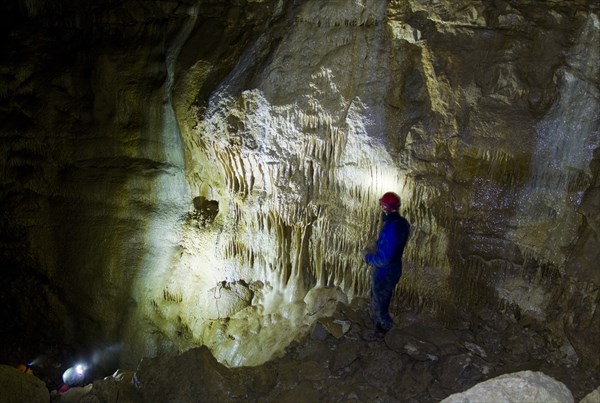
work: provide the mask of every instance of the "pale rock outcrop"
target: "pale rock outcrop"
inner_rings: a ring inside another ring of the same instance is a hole
[[[569,390],[564,384],[540,372],[523,371],[517,373],[502,375],[479,384],[464,392],[452,395],[442,400],[443,403],[486,402],[511,403],[523,402],[540,403],[565,403],[574,402],[573,396]]]
[[[600,402],[600,386],[599,388],[591,392],[583,398],[580,402],[581,403],[596,403]]]

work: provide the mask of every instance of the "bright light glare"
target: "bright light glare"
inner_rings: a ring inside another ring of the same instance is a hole
[[[401,192],[404,186],[404,177],[398,172],[392,168],[387,170],[383,169],[376,171],[374,175],[372,175],[371,179],[373,183],[372,187],[378,195],[389,191],[393,191],[397,193],[402,197]]]
[[[367,169],[358,169],[353,172],[352,179],[366,191],[372,194],[378,198],[385,192],[392,191],[396,193],[404,200],[407,196],[406,178],[402,172],[393,167],[377,166],[375,165]]]
[[[81,375],[83,374],[85,369],[83,365],[81,364],[77,364],[79,365],[76,365],[75,369],[77,373],[77,374]]]

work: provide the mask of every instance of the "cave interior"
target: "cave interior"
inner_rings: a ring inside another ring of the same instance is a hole
[[[507,336],[494,341],[513,364],[481,375],[478,381],[506,370],[543,368],[564,381],[579,398],[600,385],[600,26],[597,1],[303,0],[84,0],[6,0],[0,6],[2,60],[0,64],[0,262],[4,279],[0,283],[0,363],[14,366],[37,359],[67,364],[81,357],[94,361],[100,378],[119,368],[136,369],[142,357],[172,357],[203,345],[225,368],[261,367],[289,353],[345,306],[362,313],[368,305],[370,273],[361,253],[380,231],[379,196],[389,190],[401,196],[400,212],[413,226],[391,310],[397,321],[394,336],[409,318],[429,318],[449,329],[470,329],[475,340],[486,323]],[[515,352],[517,343],[535,339],[536,351]]]

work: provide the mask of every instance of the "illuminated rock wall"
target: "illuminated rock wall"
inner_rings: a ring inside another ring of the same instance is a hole
[[[26,119],[2,138],[6,144],[2,200],[8,212],[6,225],[32,261],[10,260],[14,266],[31,266],[60,291],[46,293],[68,312],[87,339],[112,338],[126,341],[126,360],[207,344],[219,360],[229,365],[258,364],[268,359],[305,330],[315,317],[332,309],[336,301],[368,295],[368,272],[360,251],[377,236],[379,214],[377,200],[383,191],[394,190],[403,198],[401,211],[413,225],[397,299],[447,316],[463,305],[490,304],[547,322],[561,337],[566,336],[581,355],[593,357],[598,317],[600,186],[598,182],[598,47],[600,24],[594,2],[569,2],[564,4],[400,1],[242,1],[235,5],[206,2],[107,5],[89,9],[91,29],[81,27],[82,12],[64,5],[64,26],[46,28],[58,38],[66,29],[74,42],[82,30],[96,46],[87,50],[85,36],[75,53],[55,53],[71,62],[66,70],[39,73],[17,58],[4,69],[8,89],[3,99],[13,119]],[[29,2],[19,8],[28,21],[54,16],[48,8]],[[50,52],[44,44],[30,44],[34,56]],[[26,38],[34,27],[13,29]],[[18,94],[37,103],[19,103]]]

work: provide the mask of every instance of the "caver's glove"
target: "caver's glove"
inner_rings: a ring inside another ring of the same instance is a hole
[[[377,243],[375,242],[370,242],[367,246],[362,252],[363,258],[365,261],[367,255],[375,253],[377,249]]]

